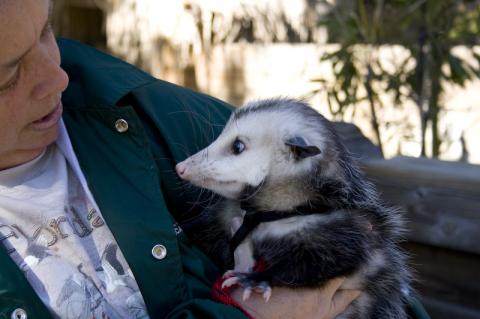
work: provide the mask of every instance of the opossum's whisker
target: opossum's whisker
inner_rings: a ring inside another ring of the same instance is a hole
[[[202,197],[203,193],[203,189],[201,189],[195,201],[188,201],[187,203],[192,205],[190,210],[188,211],[190,211],[196,206],[204,203],[204,201],[201,201],[200,198]]]
[[[202,136],[204,143],[206,143],[214,139],[215,133],[214,127],[223,127],[223,123],[214,123],[212,119],[213,118],[213,114],[211,110],[207,109],[207,113],[204,115],[197,112],[191,109],[185,104],[185,109],[180,111],[170,112],[169,115],[172,115],[181,113],[185,113],[189,115],[190,125],[193,134],[198,136]],[[198,145],[195,146],[199,149]],[[202,129],[207,128],[208,130]]]
[[[247,201],[255,197],[261,190],[264,187],[265,183],[265,179],[261,181],[261,182],[252,194],[250,194],[247,198],[243,199]]]
[[[164,173],[175,173],[175,170],[171,169],[165,169],[167,170],[162,170],[159,172]]]
[[[188,147],[183,144],[176,142],[172,142],[173,145],[177,147],[178,147],[178,149],[186,156],[184,157],[188,157],[192,152],[188,149]]]
[[[200,114],[191,110],[178,110],[180,111],[169,112],[168,115],[172,115],[184,113],[189,115],[193,115],[191,118],[193,119],[200,120],[204,123],[208,124],[209,125],[213,125],[211,121],[210,121],[206,118]],[[191,124],[193,124],[192,121]]]
[[[171,157],[153,157],[154,160],[163,160],[172,161],[175,160]]]
[[[203,200],[200,200],[201,197],[204,197],[202,196],[198,196],[196,201],[190,202],[187,203],[194,205],[192,206],[198,205],[202,206],[204,208],[211,206],[210,204],[215,195],[213,192],[206,190],[202,190],[201,194],[203,195],[204,192],[207,192],[209,197]],[[207,204],[206,206],[203,204]]]

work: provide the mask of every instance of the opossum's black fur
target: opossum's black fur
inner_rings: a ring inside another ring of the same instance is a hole
[[[379,199],[376,191],[371,183],[366,180],[340,140],[329,121],[301,101],[285,99],[274,99],[256,102],[252,106],[236,110],[232,115],[232,121],[259,112],[276,112],[281,109],[287,109],[292,112],[300,112],[306,118],[317,120],[322,133],[328,144],[321,149],[324,161],[334,161],[338,163],[337,170],[333,176],[325,176],[320,161],[314,171],[300,178],[306,187],[314,190],[317,197],[311,199],[331,207],[331,219],[327,222],[323,221],[306,226],[299,232],[294,232],[281,238],[264,236],[261,240],[252,240],[255,260],[264,260],[267,266],[264,271],[248,273],[242,281],[260,282],[265,280],[273,286],[301,287],[310,286],[320,286],[329,279],[340,276],[349,276],[360,271],[364,274],[362,278],[362,288],[366,294],[354,302],[340,318],[354,318],[405,319],[406,292],[410,290],[410,273],[406,264],[406,256],[397,245],[404,235],[403,221],[399,211],[385,206]],[[229,231],[220,226],[216,215],[224,211],[226,202],[222,200],[204,213],[197,221],[197,227],[190,227],[190,237],[218,263],[224,270],[231,269],[233,265],[232,254],[229,250],[228,245],[231,235]],[[255,191],[247,190],[250,205],[255,205],[256,197],[268,195],[268,176],[260,187],[253,187]],[[382,254],[383,263],[376,269],[369,271],[369,263],[373,252]]]

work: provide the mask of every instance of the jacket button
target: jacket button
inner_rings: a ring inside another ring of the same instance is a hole
[[[165,258],[167,254],[167,250],[165,246],[164,245],[156,244],[152,249],[152,256],[157,259],[160,260],[164,259]]]
[[[115,123],[115,127],[117,131],[117,132],[122,133],[126,132],[128,129],[129,128],[128,123],[126,120],[122,119],[117,119]]]
[[[11,315],[11,319],[27,319],[27,315],[26,311],[20,308],[18,308],[14,310]]]

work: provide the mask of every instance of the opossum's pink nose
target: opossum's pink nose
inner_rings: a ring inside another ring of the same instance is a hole
[[[175,168],[177,173],[180,178],[185,178],[187,174],[186,175],[187,169],[187,165],[186,165],[182,162],[180,163],[178,163]]]

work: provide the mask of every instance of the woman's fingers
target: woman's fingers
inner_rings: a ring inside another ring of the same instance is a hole
[[[350,289],[347,289],[343,290],[338,290],[333,296],[331,304],[330,313],[331,317],[333,318],[340,314],[341,313],[349,306],[351,302],[357,298],[361,293],[361,291],[360,290]]]
[[[340,287],[342,285],[346,278],[344,277],[338,277],[328,281],[322,290],[322,294],[326,294],[323,296],[329,299],[328,300],[332,299],[335,294]]]

